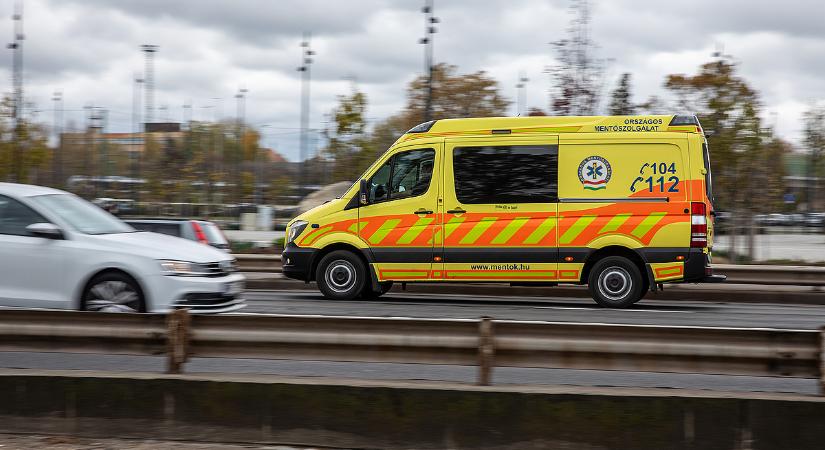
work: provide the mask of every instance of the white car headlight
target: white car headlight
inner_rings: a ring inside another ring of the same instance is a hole
[[[304,230],[308,224],[308,221],[298,220],[293,223],[287,230],[287,235],[285,244],[288,244],[294,241]]]
[[[161,260],[160,263],[162,273],[166,275],[187,276],[205,276],[209,274],[207,268],[200,264],[182,261],[170,260]]]

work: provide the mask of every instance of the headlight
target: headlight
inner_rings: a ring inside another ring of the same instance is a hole
[[[286,242],[284,243],[288,244],[292,242],[301,234],[308,224],[308,222],[301,220],[296,221],[288,228]]]
[[[200,264],[182,261],[168,260],[161,260],[160,262],[161,270],[164,275],[187,276],[205,276],[209,274],[209,270],[205,266]]]

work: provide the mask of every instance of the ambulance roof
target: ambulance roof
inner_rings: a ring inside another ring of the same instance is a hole
[[[445,119],[432,121],[420,124],[407,132],[399,141],[436,136],[483,135],[516,135],[538,133],[590,133],[635,132],[643,133],[656,132],[681,132],[702,133],[701,127],[695,115],[648,115],[646,116],[573,116],[555,117],[545,116]]]

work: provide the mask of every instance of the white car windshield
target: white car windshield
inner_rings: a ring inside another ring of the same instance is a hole
[[[129,225],[105,211],[94,205],[74,195],[68,194],[52,194],[32,197],[31,199],[42,208],[57,216],[76,230],[83,233],[93,235],[135,232],[136,230]]]

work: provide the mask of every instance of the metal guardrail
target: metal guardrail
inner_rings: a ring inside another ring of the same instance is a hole
[[[247,263],[276,264],[280,264],[282,257],[280,254],[233,254],[232,256],[236,258],[240,264]]]
[[[181,373],[190,357],[361,362],[381,362],[478,366],[478,384],[491,384],[493,367],[554,368],[818,378],[822,383],[825,331],[697,327],[681,327],[506,321],[483,318],[475,320],[265,315],[242,315],[190,316],[186,310],[177,310],[167,315],[99,313],[60,311],[1,310],[0,315],[0,351],[30,351],[167,355],[167,372]]]
[[[68,311],[24,310],[9,309],[0,311],[0,351],[24,351],[150,355],[164,353],[168,334],[165,316],[154,314],[86,314]]]
[[[727,283],[762,285],[783,285],[806,286],[825,286],[825,267],[811,266],[790,266],[768,265],[745,265],[715,264],[713,272],[728,275]]]
[[[237,260],[240,270],[244,272],[257,272],[282,273],[281,260],[281,254],[274,255],[252,254],[234,254],[234,256]]]
[[[728,276],[727,282],[735,284],[766,285],[821,286],[825,286],[825,267],[807,266],[748,265],[714,264],[714,272]],[[253,272],[264,272],[281,273],[281,255],[235,254],[242,271]]]

